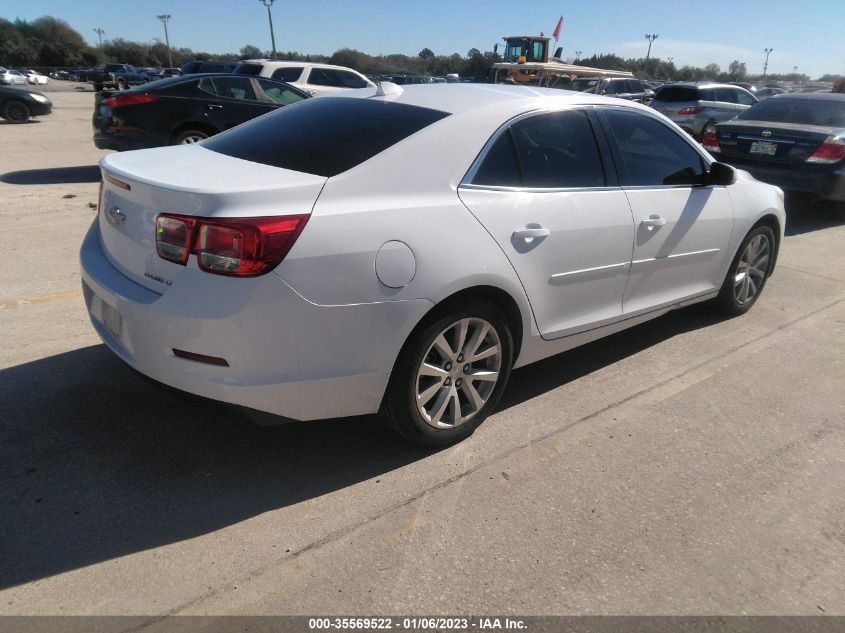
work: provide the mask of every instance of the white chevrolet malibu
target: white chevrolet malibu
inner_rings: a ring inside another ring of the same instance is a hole
[[[393,429],[419,444],[447,444],[467,436],[494,410],[512,370],[693,303],[711,300],[732,314],[743,314],[758,298],[774,266],[784,227],[783,192],[715,161],[675,125],[649,107],[601,96],[514,86],[442,84],[401,87],[383,85],[289,105],[196,145],[111,154],[101,161],[103,183],[98,216],[81,247],[83,290],[93,326],[108,346],[129,365],[158,381],[195,394],[301,420],[379,413]]]

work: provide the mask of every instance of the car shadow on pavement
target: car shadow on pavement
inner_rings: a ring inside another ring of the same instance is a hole
[[[99,182],[101,178],[99,165],[78,166],[24,170],[10,172],[0,175],[0,182],[19,185],[69,184],[70,183],[94,183]]]
[[[499,411],[509,408],[580,378],[681,334],[713,325],[728,318],[716,310],[707,302],[674,311],[640,325],[513,371],[508,386],[498,406]]]
[[[250,423],[253,412],[180,393],[146,381],[116,358],[105,346],[99,344],[0,371],[0,540],[4,556],[0,556],[0,589],[114,558],[202,535],[268,511],[301,502],[379,475],[432,454],[434,450],[417,448],[388,433],[373,416],[335,421],[265,426]]]
[[[825,201],[817,201],[787,208],[787,220],[785,230],[786,236],[792,236],[833,227],[845,224],[845,202]]]
[[[184,394],[142,379],[101,344],[0,370],[0,539],[5,554],[0,558],[0,588],[10,587],[96,563],[206,534],[274,509],[286,507],[369,479],[429,456],[436,450],[414,447],[385,430],[375,416],[269,426],[254,424],[267,421],[258,413]],[[500,409],[506,409],[590,373],[680,333],[713,324],[720,319],[709,309],[695,306],[514,372]]]

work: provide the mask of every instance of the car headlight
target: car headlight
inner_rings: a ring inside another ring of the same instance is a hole
[[[29,93],[29,96],[40,103],[47,104],[51,103],[49,99],[48,98],[44,96],[39,94]]]

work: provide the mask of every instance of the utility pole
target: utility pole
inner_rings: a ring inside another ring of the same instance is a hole
[[[272,59],[275,59],[277,55],[273,25],[271,12],[271,8],[273,4],[274,0],[260,0],[265,7],[267,8],[269,25],[270,29],[272,48]]]
[[[583,51],[579,50],[575,52],[576,59],[575,60],[576,62],[580,60],[580,57]]]
[[[765,58],[763,72],[763,76],[765,77],[767,73],[768,62],[770,53],[773,52],[773,48],[765,48],[764,51],[766,56]]]
[[[99,42],[99,46],[101,62],[102,65],[105,65],[104,54],[102,46],[102,36],[105,32],[103,29],[98,27],[99,28],[93,28],[94,32],[98,34]]]
[[[172,57],[167,27],[167,23],[171,17],[169,14],[163,14],[155,16],[164,24],[165,36],[168,54],[168,63],[169,67],[173,67]]]

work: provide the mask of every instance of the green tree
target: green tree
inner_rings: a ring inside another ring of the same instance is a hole
[[[427,61],[431,59],[435,56],[434,52],[430,49],[426,47],[421,50],[418,55],[421,59]]]
[[[261,50],[257,47],[251,44],[247,44],[240,49],[239,54],[239,59],[253,59],[262,58],[263,54]]]
[[[737,60],[733,60],[729,66],[728,74],[732,77],[734,81],[739,81],[743,79],[747,75],[746,64]]]

